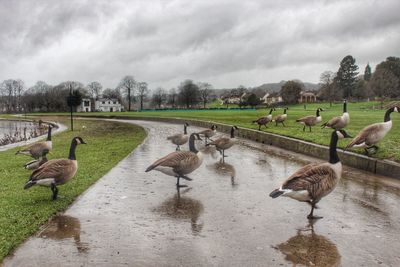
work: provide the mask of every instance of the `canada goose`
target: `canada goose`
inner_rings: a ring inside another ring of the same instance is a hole
[[[384,122],[371,124],[372,125],[367,126],[361,130],[355,138],[346,146],[345,150],[354,147],[364,147],[366,155],[369,155],[369,149],[374,147],[375,151],[379,148],[376,144],[385,137],[392,127],[392,122],[390,116],[391,112],[399,112],[399,107],[395,107],[389,108],[386,112],[384,116]]]
[[[176,148],[177,151],[180,150],[180,146],[188,142],[189,137],[187,133],[187,128],[189,125],[190,124],[186,123],[184,125],[184,131],[183,135],[182,133],[177,134],[167,137],[167,140],[171,140],[172,143],[178,146]]]
[[[324,110],[322,108],[318,108],[316,111],[316,116],[307,116],[296,120],[296,122],[298,122],[304,125],[303,128],[303,130],[304,132],[307,125],[309,128],[310,133],[311,131],[311,127],[316,125],[316,124],[321,122],[322,121],[322,117],[319,112]]]
[[[333,191],[341,177],[342,173],[342,165],[337,153],[337,143],[339,138],[351,138],[344,130],[336,130],[332,132],[329,150],[329,162],[317,164],[314,163],[304,166],[298,170],[288,178],[286,180],[279,189],[272,191],[269,196],[273,198],[279,197],[281,195],[295,199],[302,202],[308,202],[311,206],[311,213],[306,217],[310,219],[317,218],[312,215],[316,204],[321,200],[321,198]]]
[[[31,175],[28,182],[25,184],[24,189],[28,189],[34,185],[38,185],[50,187],[53,193],[52,197],[53,201],[57,199],[58,191],[57,186],[62,185],[66,183],[75,176],[78,168],[78,165],[75,154],[76,146],[80,144],[86,144],[81,137],[74,137],[71,142],[69,155],[68,159],[53,159],[47,162],[34,171]]]
[[[42,152],[42,156],[39,159],[33,160],[29,162],[24,165],[24,168],[30,170],[34,170],[38,168],[49,160],[47,159],[46,155],[50,152],[49,151],[48,149],[44,149]]]
[[[198,134],[203,135],[205,138],[205,143],[207,146],[207,141],[208,139],[212,141],[211,137],[215,135],[217,127],[217,126],[213,124],[210,129],[207,129],[200,132],[198,132]]]
[[[284,108],[284,114],[279,115],[275,117],[274,117],[272,121],[275,121],[277,127],[278,123],[280,123],[284,126],[285,126],[284,122],[287,118],[287,113],[286,113],[288,108]]]
[[[343,112],[342,116],[338,116],[333,118],[327,122],[322,125],[322,128],[330,128],[338,130],[342,129],[346,127],[350,121],[350,117],[348,112],[347,111],[347,100],[344,100],[343,105]]]
[[[226,137],[222,137],[206,145],[207,146],[214,145],[219,152],[220,152],[222,156],[222,160],[224,163],[224,158],[228,156],[224,153],[226,149],[228,149],[234,145],[237,141],[237,139],[235,139],[234,132],[239,128],[236,126],[232,126],[230,134],[230,138]]]
[[[261,126],[264,125],[266,129],[267,128],[267,124],[272,121],[272,111],[275,111],[275,108],[271,108],[269,114],[266,116],[261,117],[256,120],[253,121],[253,123],[257,123],[259,126],[259,130],[258,128],[259,132],[261,130]]]
[[[186,176],[195,170],[201,165],[203,160],[203,156],[201,152],[196,149],[195,144],[195,140],[202,140],[198,133],[192,133],[189,138],[189,147],[190,151],[177,151],[173,152],[162,158],[156,161],[145,170],[146,173],[154,169],[163,173],[167,175],[176,177],[177,181],[176,185],[179,189],[179,187],[187,187],[179,184],[181,178],[189,181],[193,180]]]
[[[36,143],[22,150],[17,151],[16,154],[21,154],[30,156],[36,159],[37,159],[42,156],[44,148],[45,150],[46,148],[49,152],[50,151],[52,150],[52,146],[51,133],[53,126],[49,125],[48,128],[48,133],[46,141]]]

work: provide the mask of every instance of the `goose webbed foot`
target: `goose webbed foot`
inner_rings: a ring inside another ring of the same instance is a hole
[[[57,199],[58,193],[58,189],[54,183],[51,184],[51,189],[53,193],[52,198],[53,201]]]
[[[189,181],[192,181],[193,179],[187,176],[183,175],[179,177],[181,177],[182,178]]]

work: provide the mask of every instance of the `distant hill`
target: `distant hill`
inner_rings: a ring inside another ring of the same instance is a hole
[[[257,92],[270,92],[270,93],[274,92],[278,92],[282,89],[281,88],[286,81],[281,81],[278,83],[266,83],[256,87],[248,88],[249,90]],[[305,86],[305,90],[310,90],[312,91],[320,89],[320,85],[315,83],[303,82],[304,86]],[[222,88],[220,89],[214,89],[214,94],[218,95],[218,96],[228,92],[233,89],[237,89],[235,88]]]

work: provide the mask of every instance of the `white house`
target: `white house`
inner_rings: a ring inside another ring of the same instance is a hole
[[[116,112],[123,111],[123,107],[122,106],[117,99],[102,98],[95,101],[95,109],[96,111],[111,112]]]
[[[276,92],[272,92],[274,93],[266,93],[260,100],[265,104],[269,104],[278,103],[283,101],[282,97]]]
[[[87,98],[83,98],[81,104],[77,107],[77,111],[80,112],[89,112],[93,111],[91,109],[91,99]]]

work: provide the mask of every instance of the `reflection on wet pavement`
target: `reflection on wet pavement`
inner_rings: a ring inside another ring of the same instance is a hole
[[[285,242],[278,245],[277,248],[285,255],[285,259],[290,262],[295,266],[299,264],[307,266],[328,266],[332,267],[336,266],[340,266],[341,257],[335,244],[327,238],[321,235],[315,233],[313,225],[311,224],[307,226],[307,229],[298,230],[297,234],[289,239]]]
[[[166,200],[158,207],[154,211],[158,212],[166,216],[174,219],[183,220],[190,220],[192,231],[195,236],[200,233],[203,227],[203,223],[198,223],[199,217],[203,211],[204,208],[200,201],[191,198],[183,195],[190,191],[191,187],[183,190],[178,188],[177,191],[179,192],[172,197]]]
[[[42,232],[39,233],[39,237],[45,239],[49,238],[55,240],[63,242],[68,242],[67,238],[68,239],[73,239],[76,247],[79,252],[87,252],[89,248],[87,244],[81,241],[80,237],[81,233],[81,227],[79,219],[70,216],[64,215],[56,215],[51,221]]]
[[[204,147],[203,142],[198,142],[196,147],[204,153],[203,165],[189,175],[193,180],[184,182],[190,187],[177,193],[175,184],[176,179],[159,172],[144,172],[150,163],[175,150],[175,146],[165,140],[168,136],[181,131],[182,125],[134,121],[148,129],[149,135],[145,142],[79,198],[67,211],[68,219],[56,219],[38,236],[32,237],[3,262],[5,266],[213,266],[287,266],[298,265],[321,266],[397,266],[400,261],[398,236],[400,231],[400,212],[398,205],[400,198],[400,182],[347,168],[336,189],[319,203],[318,215],[325,217],[314,224],[314,230],[300,231],[307,223],[306,215],[309,211],[309,205],[284,198],[274,201],[267,195],[290,175],[301,166],[317,159],[308,157],[239,138],[240,143],[230,148],[225,164],[220,163],[221,155],[212,147]],[[202,128],[191,126],[187,131],[196,132]],[[188,149],[186,144],[182,149]]]

